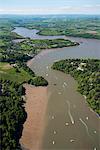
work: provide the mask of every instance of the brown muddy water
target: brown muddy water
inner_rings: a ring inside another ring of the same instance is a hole
[[[77,82],[69,75],[67,75],[61,72],[57,71],[51,69],[53,62],[63,59],[72,58],[96,58],[100,59],[100,42],[99,40],[91,39],[77,38],[69,37],[64,37],[69,39],[80,43],[80,45],[78,46],[65,48],[61,48],[53,50],[45,50],[43,51],[35,57],[33,59],[32,63],[30,67],[36,74],[41,75],[47,79],[49,83],[48,89],[48,93],[50,94],[47,108],[45,124],[46,124],[43,141],[42,144],[42,150],[99,150],[100,148],[99,142],[100,140],[100,120],[97,114],[93,112],[89,106],[88,105],[84,97],[78,92],[77,91]],[[21,28],[17,28],[16,27],[15,32],[23,36],[22,32],[25,34],[26,29],[22,31],[23,30]],[[32,37],[30,36],[30,32],[26,32],[26,37]],[[34,32],[36,33],[35,29]]]

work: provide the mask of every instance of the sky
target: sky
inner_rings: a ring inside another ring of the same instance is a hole
[[[31,14],[100,14],[100,0],[0,0],[0,14]]]

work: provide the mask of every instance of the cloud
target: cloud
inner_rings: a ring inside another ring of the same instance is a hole
[[[81,6],[67,6],[55,8],[49,8],[51,7],[47,8],[21,8],[23,9],[19,8],[15,8],[11,9],[12,8],[5,8],[7,9],[0,8],[0,14],[100,14],[100,5],[85,5]]]

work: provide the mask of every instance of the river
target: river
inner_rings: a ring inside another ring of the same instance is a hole
[[[57,71],[51,69],[51,65],[56,61],[63,59],[70,58],[96,58],[100,59],[100,41],[95,39],[76,38],[74,37],[56,36],[55,38],[67,38],[73,41],[79,42],[81,44],[78,46],[63,48],[61,48],[49,50],[44,50],[36,56],[33,58],[31,66],[30,66],[33,71],[37,74],[42,76],[47,79],[49,83],[48,88],[49,97],[45,123],[46,125],[43,139],[42,148],[44,150],[99,150],[100,148],[99,142],[100,138],[100,120],[97,114],[91,110],[84,97],[78,92],[77,91],[77,82],[69,75],[67,75],[61,72]],[[38,31],[34,29],[35,30],[31,30],[24,28],[18,27],[13,31],[15,32],[25,37],[29,37],[33,39],[54,39],[54,35],[53,37],[49,36],[41,36],[37,34]]]

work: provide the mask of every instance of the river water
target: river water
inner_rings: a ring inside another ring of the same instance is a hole
[[[100,148],[99,142],[100,140],[100,120],[97,114],[93,112],[89,106],[88,105],[84,97],[78,92],[77,91],[77,82],[69,75],[67,75],[61,72],[57,71],[51,69],[53,62],[63,59],[70,58],[96,58],[100,59],[100,41],[98,40],[93,39],[75,38],[73,37],[57,36],[54,38],[67,38],[73,41],[79,42],[81,44],[78,46],[70,47],[66,48],[62,48],[49,50],[45,50],[40,53],[35,57],[34,57],[31,65],[31,69],[37,74],[42,76],[47,79],[49,83],[48,90],[49,97],[47,110],[46,115],[46,125],[43,139],[42,148],[44,150],[99,150]],[[25,28],[18,27],[13,31],[25,37],[29,37],[33,39],[51,39],[55,37],[48,36],[40,36],[37,34],[37,30],[29,30]]]

